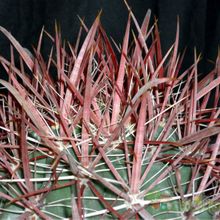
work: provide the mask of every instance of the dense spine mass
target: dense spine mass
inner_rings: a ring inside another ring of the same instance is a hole
[[[219,218],[219,168],[220,137],[219,116],[220,54],[217,58],[215,68],[201,80],[197,80],[199,73],[197,68],[200,58],[195,52],[195,61],[192,66],[185,70],[181,68],[183,57],[178,52],[179,27],[178,22],[175,42],[163,56],[161,49],[159,32],[156,22],[149,28],[150,9],[140,27],[132,12],[128,6],[129,16],[122,45],[118,46],[109,40],[100,22],[100,13],[89,30],[82,21],[79,33],[83,31],[88,32],[84,41],[80,34],[75,45],[62,42],[60,31],[56,24],[54,37],[42,30],[37,47],[32,54],[22,47],[7,30],[0,26],[0,30],[11,42],[11,57],[8,61],[0,55],[0,61],[8,77],[8,81],[1,80],[0,111],[0,213],[1,219],[13,219],[18,217],[26,219],[93,219],[99,217],[103,219],[189,219],[195,218],[204,219]],[[45,59],[41,53],[41,47],[44,37],[51,39],[51,54]],[[20,63],[16,62],[18,56]]]

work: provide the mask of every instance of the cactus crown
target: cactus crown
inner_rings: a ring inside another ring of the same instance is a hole
[[[39,219],[90,219],[98,217],[106,219],[189,219],[195,217],[209,219],[218,216],[219,204],[219,149],[220,145],[219,108],[220,61],[218,56],[215,68],[204,79],[199,80],[197,67],[200,57],[195,53],[195,63],[182,73],[181,66],[183,58],[178,52],[179,27],[178,23],[175,41],[166,54],[162,55],[159,32],[156,22],[149,28],[150,9],[140,27],[131,10],[129,8],[129,16],[122,45],[120,47],[111,43],[100,22],[99,14],[89,30],[82,21],[79,33],[83,30],[88,33],[82,43],[80,33],[75,45],[62,43],[60,30],[56,24],[54,38],[43,29],[40,35],[38,44],[32,54],[22,47],[7,30],[0,26],[0,30],[11,42],[11,60],[0,57],[0,61],[8,75],[8,81],[1,80],[0,130],[0,214],[3,219],[11,219],[17,217]],[[42,40],[45,35],[52,41],[52,48],[48,59],[44,59],[41,53]],[[130,27],[132,22],[137,30],[135,34]],[[14,60],[17,56],[20,61],[18,65]],[[214,97],[213,103],[209,103],[210,97]],[[56,80],[52,75],[55,71],[57,75]]]

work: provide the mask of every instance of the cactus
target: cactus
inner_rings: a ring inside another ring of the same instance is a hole
[[[220,60],[218,55],[215,68],[200,81],[198,77],[199,73],[197,67],[200,59],[195,50],[195,62],[186,70],[182,71],[181,66],[184,57],[178,53],[179,26],[178,22],[175,42],[166,53],[162,55],[159,32],[156,22],[149,28],[150,9],[146,14],[141,27],[127,4],[129,15],[124,37],[121,47],[111,43],[100,22],[100,13],[89,30],[82,20],[79,34],[83,29],[87,34],[83,42],[80,34],[75,45],[63,43],[58,25],[55,25],[55,33],[54,37],[42,29],[37,46],[32,53],[23,48],[7,30],[0,26],[0,30],[11,42],[11,60],[0,57],[0,61],[8,76],[8,81],[0,80],[1,87],[0,124],[0,211],[1,219],[79,219],[134,219],[211,219],[219,217],[219,149],[220,145],[219,108]],[[51,40],[51,52],[46,60],[41,53],[41,47],[44,36]],[[132,21],[137,31],[133,33],[130,28]],[[17,56],[21,63],[15,62]]]

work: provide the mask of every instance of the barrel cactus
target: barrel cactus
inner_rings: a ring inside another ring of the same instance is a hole
[[[56,24],[54,37],[42,29],[37,46],[32,52],[22,47],[6,29],[0,26],[0,31],[8,38],[11,44],[9,61],[1,56],[0,61],[8,77],[7,81],[1,79],[0,132],[0,219],[94,219],[98,217],[102,219],[219,219],[219,189],[219,149],[220,145],[219,108],[220,61],[218,56],[214,69],[199,81],[197,65],[200,59],[195,50],[195,57],[193,65],[184,71],[181,67],[183,57],[178,52],[179,27],[178,22],[175,42],[165,54],[162,53],[157,23],[149,27],[150,13],[149,9],[140,27],[128,5],[129,15],[122,46],[111,42],[101,24],[99,14],[89,30],[82,20],[78,39],[75,44],[62,42],[59,26]],[[47,37],[51,42],[51,53],[46,58],[41,54],[42,40]],[[88,32],[82,43],[82,31]],[[130,31],[132,22],[137,31]]]

